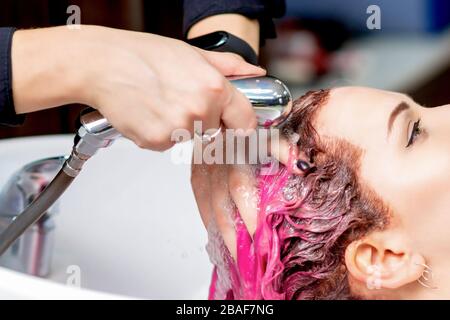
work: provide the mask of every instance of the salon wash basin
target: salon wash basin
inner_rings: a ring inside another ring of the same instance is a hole
[[[158,153],[140,149],[126,139],[119,139],[110,147],[100,151],[86,163],[84,169],[60,200],[59,211],[54,217],[55,231],[50,273],[44,279],[0,267],[0,299],[79,299],[138,298],[161,299],[207,299],[209,281],[212,268],[205,249],[207,237],[202,225],[189,184],[190,168],[189,164],[176,164],[171,161],[172,152]],[[39,159],[68,154],[73,144],[73,135],[59,135],[0,140],[0,189],[14,172],[26,164]]]

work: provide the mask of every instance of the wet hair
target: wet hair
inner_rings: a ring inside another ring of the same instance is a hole
[[[351,299],[364,298],[352,293],[345,264],[345,250],[350,243],[361,238],[372,231],[384,229],[389,224],[390,210],[376,194],[359,178],[360,164],[363,151],[346,141],[335,137],[320,137],[313,125],[320,109],[325,106],[330,94],[330,90],[321,90],[308,93],[294,102],[294,111],[281,129],[284,136],[289,137],[295,135],[299,153],[309,161],[313,168],[303,175],[297,175],[287,166],[279,166],[276,172],[261,169],[257,175],[259,190],[259,205],[256,232],[251,238],[238,212],[236,212],[237,253],[236,262],[232,258],[223,242],[216,245],[210,245],[210,252],[215,269],[210,290],[210,298],[217,299]]]
[[[274,175],[260,176],[260,209],[264,216],[263,223],[269,231],[268,237],[271,248],[267,250],[265,258],[267,262],[261,284],[261,298],[306,299],[344,299],[361,298],[351,293],[344,258],[346,247],[353,241],[361,238],[373,230],[386,228],[389,218],[389,209],[376,194],[360,181],[359,173],[362,150],[346,141],[340,139],[320,137],[314,128],[314,122],[319,110],[324,106],[330,95],[330,90],[321,90],[308,93],[296,101],[293,114],[282,128],[283,135],[299,134],[298,149],[313,164],[314,169],[302,177],[292,175],[284,166]]]

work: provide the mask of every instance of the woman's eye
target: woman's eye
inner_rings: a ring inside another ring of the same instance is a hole
[[[414,124],[411,132],[409,136],[408,142],[406,146],[406,148],[410,147],[415,141],[417,137],[421,134],[422,128],[421,130],[420,124],[421,118],[414,123]]]

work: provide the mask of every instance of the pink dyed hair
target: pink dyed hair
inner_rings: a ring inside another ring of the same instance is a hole
[[[316,117],[320,108],[324,106],[329,96],[329,90],[321,90],[309,93],[295,101],[293,113],[281,129],[284,135],[288,136],[294,133],[299,135],[298,146],[300,153],[308,158],[314,169],[303,176],[296,176],[287,167],[281,166],[275,174],[262,175],[263,169],[258,175],[260,195],[257,226],[253,239],[249,234],[238,212],[236,212],[237,257],[235,262],[224,244],[220,243],[220,249],[224,254],[220,256],[223,261],[213,260],[216,265],[210,292],[210,298],[221,299],[342,299],[358,298],[351,291],[344,259],[345,250],[349,243],[362,237],[373,230],[385,228],[390,214],[388,208],[376,194],[359,181],[358,175],[362,151],[355,146],[345,141],[337,139],[321,139],[313,126]]]
[[[366,186],[360,183],[358,177],[361,150],[347,142],[337,139],[325,141],[319,137],[313,126],[315,117],[329,97],[329,90],[310,92],[295,102],[295,111],[281,130],[285,134],[297,133],[300,137],[298,144],[299,150],[304,153],[316,168],[304,177],[295,177],[283,166],[276,175],[260,176],[260,211],[265,213],[261,218],[254,240],[256,245],[261,238],[269,239],[269,247],[265,249],[260,246],[259,259],[266,265],[261,281],[261,297],[268,299],[278,298],[285,299],[344,299],[355,298],[350,289],[344,259],[345,249],[349,243],[360,238],[372,230],[384,228],[388,224],[389,211],[380,198]],[[295,191],[290,197],[286,198],[287,187]]]

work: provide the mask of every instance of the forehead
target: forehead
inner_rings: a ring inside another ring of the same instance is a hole
[[[361,87],[339,87],[331,90],[329,98],[325,104],[319,111],[314,126],[321,137],[341,138],[360,147],[364,150],[382,148],[386,141],[388,119],[391,112],[401,101],[410,101],[411,99],[404,95],[399,93]]]

